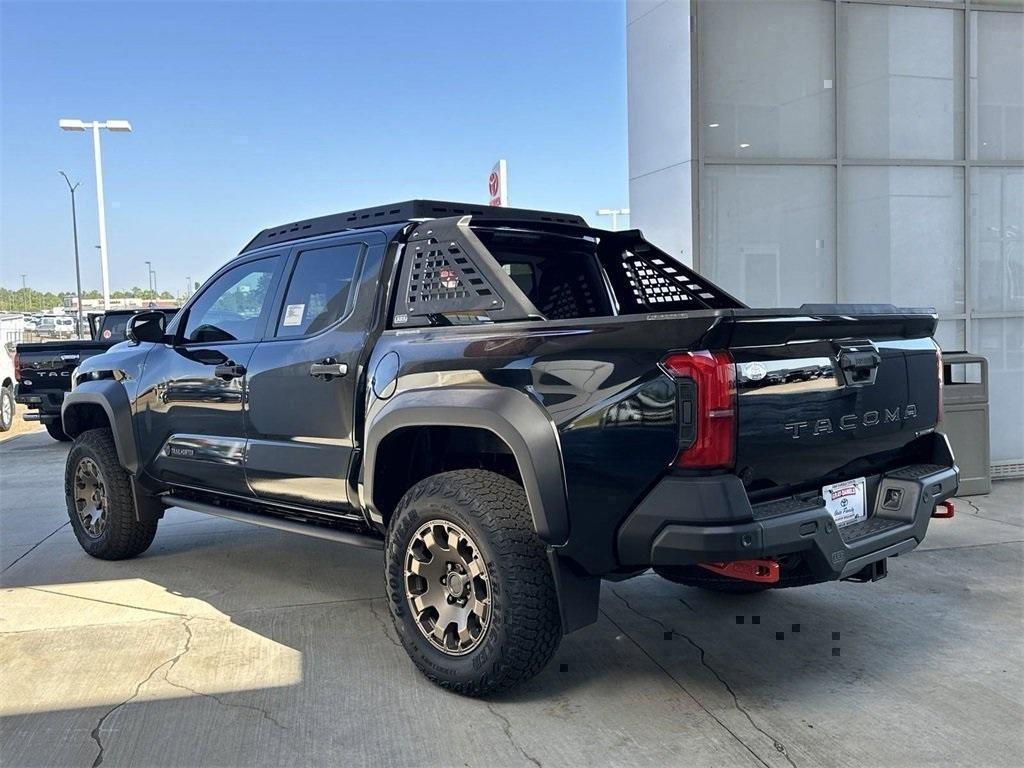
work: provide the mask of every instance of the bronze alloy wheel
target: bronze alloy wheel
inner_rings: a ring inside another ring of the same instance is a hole
[[[488,572],[477,546],[463,529],[447,520],[433,520],[419,527],[407,547],[404,566],[406,594],[416,625],[433,646],[448,655],[459,656],[469,653],[481,643],[488,629],[491,611],[491,596]]]
[[[79,461],[74,474],[74,504],[83,529],[90,538],[97,538],[101,536],[106,527],[108,502],[103,476],[97,464],[92,458],[84,457]]]

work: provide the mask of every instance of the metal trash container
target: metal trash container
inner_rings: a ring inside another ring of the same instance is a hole
[[[959,496],[965,496],[990,493],[991,486],[990,439],[988,393],[988,366],[986,357],[965,353],[943,353],[944,415],[940,428],[948,437],[960,471]]]

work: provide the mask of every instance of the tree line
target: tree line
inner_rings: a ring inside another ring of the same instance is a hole
[[[58,293],[37,291],[31,288],[16,289],[0,288],[0,311],[29,312],[47,311],[63,305],[64,297],[75,296],[75,292],[67,291]],[[137,287],[126,290],[113,291],[110,295],[112,299],[130,299],[147,300],[164,299],[171,300],[177,297],[168,291],[157,292]],[[102,299],[102,294],[99,290],[82,291],[82,299]]]

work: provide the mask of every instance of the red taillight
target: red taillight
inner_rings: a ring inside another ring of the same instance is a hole
[[[698,351],[670,355],[662,363],[664,370],[676,379],[687,379],[693,382],[695,397],[691,393],[692,413],[684,407],[681,414],[681,437],[686,432],[684,444],[675,461],[676,466],[688,468],[731,468],[735,460],[736,426],[736,399],[734,362],[728,351]],[[681,385],[681,396],[684,391]]]
[[[16,382],[21,380],[20,356],[16,351],[13,356],[13,361],[14,377]]]
[[[936,423],[940,423],[944,415],[944,368],[941,349],[936,348],[936,354],[938,385],[938,395]]]

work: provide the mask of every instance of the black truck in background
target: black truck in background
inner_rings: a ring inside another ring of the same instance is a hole
[[[882,305],[806,305],[793,309],[752,309],[656,248],[638,233],[596,230],[574,215],[429,201],[412,201],[287,224],[263,231],[205,284],[172,321],[152,312],[134,316],[128,342],[81,363],[63,407],[63,427],[75,441],[67,460],[65,486],[71,527],[86,553],[104,559],[130,558],[148,549],[166,508],[177,507],[384,551],[385,586],[396,631],[412,660],[430,680],[460,693],[481,694],[518,683],[543,669],[563,636],[596,620],[601,579],[624,579],[651,569],[674,582],[717,591],[752,592],[833,580],[874,581],[886,575],[886,560],[920,544],[937,504],[956,493],[959,475],[946,438],[936,429],[941,416],[940,354],[933,339],[935,312]]]
[[[91,339],[17,344],[14,358],[16,384],[15,401],[30,410],[23,417],[29,421],[38,421],[44,424],[51,437],[60,441],[67,441],[71,439],[62,428],[60,412],[64,397],[71,388],[72,373],[84,360],[101,353],[126,339],[126,328],[131,316],[143,311],[155,311],[164,314],[168,320],[179,310],[175,308],[153,310],[135,309],[109,310],[104,313],[93,313],[88,316]]]

